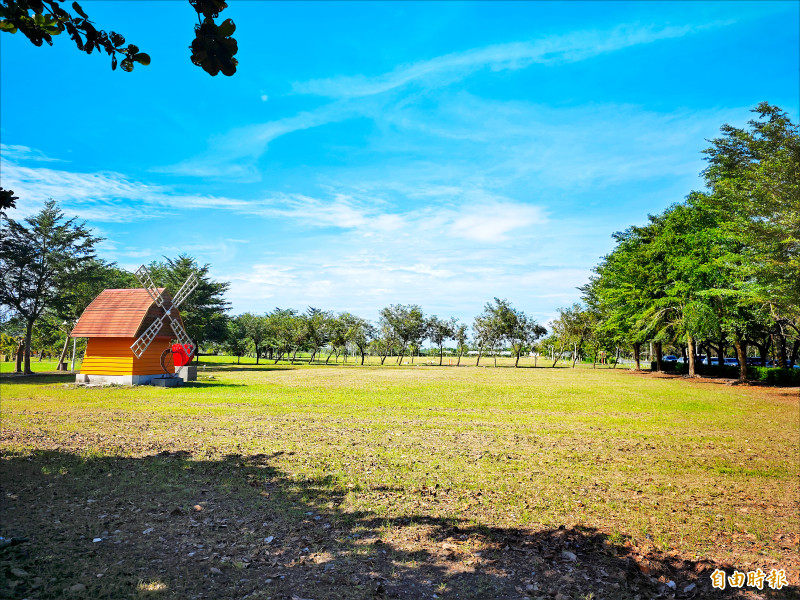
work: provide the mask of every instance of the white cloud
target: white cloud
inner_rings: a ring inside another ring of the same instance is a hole
[[[68,162],[60,159],[49,157],[39,150],[33,149],[27,146],[19,145],[14,145],[0,144],[0,155],[7,160],[22,160],[44,162]]]
[[[15,190],[20,198],[17,216],[25,216],[35,213],[48,198],[56,199],[62,207],[84,219],[105,222],[125,222],[133,219],[142,220],[163,218],[174,214],[176,206],[194,209],[212,209],[241,210],[248,207],[248,203],[240,200],[210,195],[183,194],[167,186],[157,185],[135,180],[121,173],[106,171],[87,173],[48,168],[34,168],[22,166],[4,156],[0,162],[2,170],[4,187]]]
[[[632,25],[621,25],[613,29],[601,31],[582,31],[525,42],[501,44],[441,56],[411,64],[398,67],[390,72],[375,77],[351,76],[315,80],[293,83],[293,90],[298,93],[340,98],[369,96],[393,90],[415,82],[421,81],[428,85],[448,84],[461,79],[478,70],[488,68],[494,71],[523,69],[535,64],[554,65],[581,61],[610,52],[667,39],[683,37],[706,27],[686,26],[651,27]],[[724,23],[716,23],[707,27],[720,26]]]
[[[463,237],[472,240],[482,242],[495,242],[507,240],[510,233],[515,230],[529,227],[545,220],[543,210],[539,207],[515,203],[506,202],[474,207],[454,219],[450,227],[451,235]]]

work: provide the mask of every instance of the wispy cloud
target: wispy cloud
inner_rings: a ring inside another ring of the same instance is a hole
[[[60,159],[50,157],[38,150],[22,145],[14,145],[0,144],[0,156],[8,160],[22,160],[42,162],[67,162]]]
[[[483,69],[496,71],[524,69],[536,64],[548,66],[578,62],[607,53],[667,39],[675,39],[707,29],[726,25],[730,22],[715,22],[711,24],[658,27],[634,25],[623,25],[607,30],[582,31],[535,40],[495,45],[441,56],[396,68],[387,73],[373,77],[358,75],[313,80],[293,83],[293,92],[327,97],[335,100],[318,108],[280,119],[238,128],[209,139],[207,151],[172,165],[156,167],[153,171],[177,175],[254,182],[260,181],[263,177],[256,163],[275,139],[297,132],[358,117],[367,117],[378,123],[399,122],[391,116],[403,113],[409,103],[381,95],[416,83],[428,89],[442,88]],[[438,126],[427,128],[429,132],[452,138],[465,134]],[[407,124],[401,121],[401,129],[407,129]]]
[[[609,30],[582,31],[530,41],[494,45],[441,56],[407,65],[400,66],[389,72],[375,77],[349,76],[313,80],[293,83],[293,89],[296,93],[317,95],[336,98],[361,97],[384,93],[420,81],[428,85],[443,85],[457,81],[479,70],[487,68],[495,71],[523,69],[535,64],[554,65],[582,61],[610,52],[667,39],[679,38],[705,28],[719,26],[727,23],[715,23],[704,27],[690,26],[676,26],[660,27],[629,25],[622,25]]]
[[[293,116],[278,120],[236,128],[222,135],[214,136],[209,140],[208,148],[204,153],[172,165],[153,168],[153,172],[196,177],[222,178],[244,182],[260,181],[261,175],[255,165],[255,160],[265,152],[270,142],[284,135],[347,119],[360,113],[351,103],[342,102],[327,105],[313,111],[303,112]]]
[[[4,187],[16,190],[20,197],[18,215],[25,216],[34,212],[49,198],[56,199],[63,207],[68,208],[82,218],[106,222],[123,222],[133,218],[142,219],[162,218],[174,213],[177,199],[183,207],[194,209],[212,208],[232,210],[245,208],[247,203],[240,200],[210,195],[182,194],[171,187],[139,181],[120,173],[108,171],[94,172],[78,172],[59,169],[23,166],[3,155],[0,165],[2,169]]]

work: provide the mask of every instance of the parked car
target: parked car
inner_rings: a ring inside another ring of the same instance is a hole
[[[725,358],[724,360],[724,364],[730,366],[739,366],[739,363],[737,358]]]
[[[677,362],[678,358],[674,355],[666,355],[662,357],[662,361],[665,362]]]
[[[719,365],[719,361],[718,358],[711,358],[709,364],[712,366],[717,366]]]

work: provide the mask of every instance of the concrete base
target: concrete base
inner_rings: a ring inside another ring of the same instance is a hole
[[[91,375],[78,373],[76,376],[76,383],[99,385],[107,385],[111,384],[124,385],[147,385],[155,378],[162,377],[164,374],[138,375]]]
[[[193,381],[197,380],[197,365],[187,365],[185,366],[177,367],[175,373],[177,377],[181,378],[184,382]]]
[[[158,377],[150,380],[150,385],[158,387],[177,387],[183,382],[180,378],[176,377]]]

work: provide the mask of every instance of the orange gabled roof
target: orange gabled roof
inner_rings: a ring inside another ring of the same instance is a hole
[[[71,333],[71,337],[113,337],[136,338],[157,318],[164,314],[163,308],[158,307],[145,289],[107,289],[100,293],[85,310]],[[159,337],[174,337],[172,330],[166,322],[159,333]],[[163,288],[158,289],[171,305],[171,295]]]

